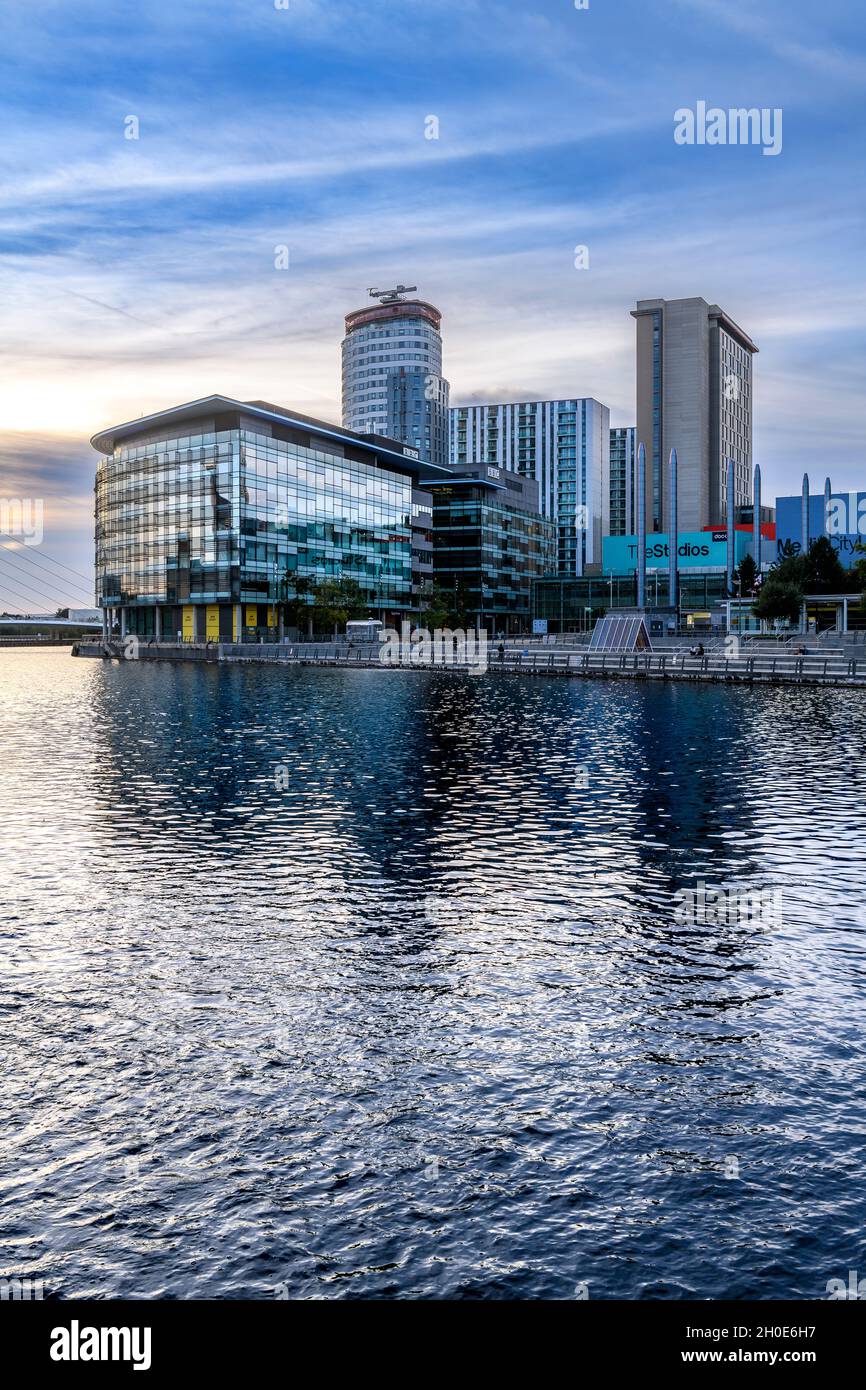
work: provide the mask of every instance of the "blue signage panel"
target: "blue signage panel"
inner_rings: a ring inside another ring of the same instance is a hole
[[[841,562],[847,569],[864,554],[857,550],[858,543],[866,548],[866,492],[833,493],[826,511],[823,490],[819,494],[810,496],[809,513],[809,527],[810,541],[826,534],[837,551]],[[802,499],[799,495],[776,498],[776,559],[798,554],[802,551]],[[771,553],[771,544],[765,543],[767,555]]]
[[[678,568],[714,568],[724,570],[727,562],[726,533],[724,529],[704,532],[678,533]],[[624,574],[634,573],[636,569],[637,536],[603,537],[603,567],[606,573]],[[651,533],[646,536],[647,570],[667,570],[669,565],[669,537],[667,533]],[[751,533],[735,531],[735,563],[739,563],[744,554],[751,549]]]

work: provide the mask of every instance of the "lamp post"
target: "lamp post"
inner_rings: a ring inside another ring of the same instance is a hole
[[[760,520],[761,506],[761,473],[760,466],[756,464],[754,470],[753,495],[753,556],[756,567],[756,572],[760,575],[762,560],[762,537]]]
[[[637,608],[642,611],[645,607],[646,557],[646,452],[644,443],[640,443],[638,449],[637,478],[637,553],[636,590]]]
[[[669,605],[673,606],[675,611],[675,626],[678,626],[679,607],[678,600],[679,589],[678,578],[678,472],[677,450],[673,446],[670,451],[669,466],[670,509],[669,540]]]

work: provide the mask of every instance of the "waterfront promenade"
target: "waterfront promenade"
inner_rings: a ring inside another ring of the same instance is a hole
[[[866,658],[836,651],[795,654],[786,649],[766,651],[746,649],[736,658],[715,650],[697,658],[677,649],[649,652],[596,652],[540,647],[507,646],[501,657],[495,644],[488,651],[488,674],[509,675],[758,684],[866,686]],[[129,649],[120,640],[78,642],[72,655],[108,659],[129,659],[154,661],[275,664],[297,666],[376,668],[390,671],[431,669],[431,662],[411,660],[408,648],[400,665],[381,662],[378,646],[371,644],[350,648],[344,643],[223,644],[141,642]],[[468,669],[467,663],[458,661],[443,665],[437,663],[435,669],[457,673]]]

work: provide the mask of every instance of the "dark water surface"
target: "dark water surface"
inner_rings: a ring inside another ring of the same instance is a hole
[[[0,804],[3,862],[0,1167],[0,1276],[41,1278],[59,1297],[572,1297],[586,1284],[591,1298],[825,1298],[827,1279],[866,1274],[866,1138],[863,1059],[866,975],[866,699],[860,691],[754,690],[395,672],[206,668],[74,660],[63,651],[0,653]],[[702,882],[781,892],[779,919],[683,926],[673,919],[674,891]]]

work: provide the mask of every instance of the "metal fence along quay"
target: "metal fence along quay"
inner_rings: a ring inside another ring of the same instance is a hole
[[[700,681],[709,682],[866,686],[866,659],[842,653],[781,654],[777,651],[735,657],[717,653],[694,656],[679,652],[564,651],[552,649],[506,649],[500,653],[496,646],[488,651],[487,672],[493,674]],[[350,667],[389,670],[436,670],[460,672],[478,666],[477,658],[470,663],[456,659],[443,663],[415,659],[418,654],[406,649],[399,663],[382,662],[375,647],[351,649],[340,643],[260,644],[138,643],[132,651],[120,641],[81,641],[73,646],[73,655],[116,659],[185,661]]]

